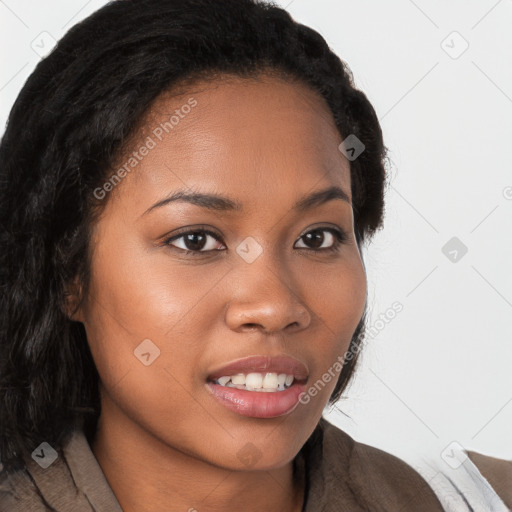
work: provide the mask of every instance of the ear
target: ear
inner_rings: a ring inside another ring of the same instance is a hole
[[[83,314],[81,304],[83,289],[77,277],[72,282],[67,285],[64,297],[64,303],[62,307],[62,311],[70,320],[84,323]]]

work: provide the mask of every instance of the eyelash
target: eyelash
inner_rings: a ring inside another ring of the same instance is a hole
[[[338,228],[330,227],[318,227],[306,232],[297,239],[295,243],[310,233],[319,232],[330,232],[333,236],[333,243],[331,247],[317,249],[305,247],[300,247],[297,249],[311,251],[315,253],[332,253],[337,252],[344,243],[348,240],[348,236],[346,232]],[[164,240],[163,244],[174,250],[181,252],[183,254],[196,256],[202,254],[206,254],[212,252],[219,252],[226,249],[200,250],[190,250],[172,246],[172,242],[180,239],[190,234],[199,233],[208,235],[224,245],[219,238],[218,234],[206,228],[190,229],[174,235],[171,237]]]

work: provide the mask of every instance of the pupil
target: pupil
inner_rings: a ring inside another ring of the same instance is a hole
[[[314,231],[306,234],[305,236],[307,241],[306,244],[314,248],[318,248],[322,246],[324,240],[324,236],[323,231],[319,230],[318,231]]]
[[[185,239],[185,243],[186,247],[190,250],[200,250],[205,246],[206,236],[201,232],[193,232],[186,235]]]

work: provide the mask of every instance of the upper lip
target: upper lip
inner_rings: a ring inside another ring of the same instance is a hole
[[[224,376],[230,376],[242,373],[244,374],[253,373],[272,373],[293,375],[296,381],[301,381],[306,380],[309,374],[308,368],[299,360],[287,355],[271,356],[257,355],[235,360],[230,362],[209,374],[208,379],[214,380]]]

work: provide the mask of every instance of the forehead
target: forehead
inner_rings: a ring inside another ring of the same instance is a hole
[[[161,94],[151,106],[117,166],[123,165],[136,152],[144,146],[150,147],[138,161],[122,184],[123,195],[162,194],[175,188],[189,187],[206,191],[229,191],[236,196],[266,194],[268,199],[283,199],[283,188],[294,198],[318,183],[319,187],[330,184],[341,185],[350,196],[350,165],[338,148],[342,140],[328,105],[320,95],[304,84],[272,76],[261,75],[256,78],[225,76],[220,79],[197,82],[187,87]]]

